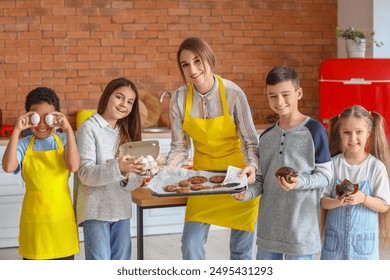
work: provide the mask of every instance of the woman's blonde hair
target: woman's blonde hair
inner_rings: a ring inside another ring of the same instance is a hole
[[[385,164],[388,176],[390,179],[390,158],[389,147],[385,131],[385,120],[379,113],[367,111],[364,107],[357,105],[346,108],[340,115],[334,117],[330,120],[329,133],[329,144],[330,152],[332,157],[342,152],[341,148],[340,125],[343,120],[352,117],[363,119],[368,125],[370,133],[370,137],[367,143],[367,151]],[[379,227],[380,231],[379,233],[381,248],[390,247],[390,210],[379,214]]]

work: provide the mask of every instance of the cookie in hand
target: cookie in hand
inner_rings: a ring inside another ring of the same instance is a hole
[[[298,177],[298,172],[293,169],[294,168],[288,167],[281,167],[276,171],[275,176],[277,177],[279,176],[284,177],[287,183],[292,183],[291,177]]]
[[[348,196],[357,192],[358,190],[358,184],[354,184],[347,179],[344,179],[341,183],[336,185],[336,190],[335,188],[336,194],[336,195],[340,197],[341,198]]]

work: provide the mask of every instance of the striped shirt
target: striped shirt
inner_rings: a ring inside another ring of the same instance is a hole
[[[243,153],[246,165],[251,164],[257,168],[258,164],[257,149],[258,140],[249,105],[244,92],[237,84],[222,78],[225,89],[229,113],[237,127],[239,137],[241,141],[241,149]],[[188,134],[183,131],[183,125],[185,112],[187,93],[187,85],[178,88],[172,97],[170,103],[171,140],[171,149],[167,158],[167,164],[172,165],[179,166],[188,158],[191,148],[191,140]],[[195,87],[193,97],[192,104],[191,117],[198,118],[209,119],[224,115],[223,108],[217,80],[214,77],[214,84],[211,90],[203,95],[198,92]]]

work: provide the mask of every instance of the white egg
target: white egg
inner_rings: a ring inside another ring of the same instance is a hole
[[[39,124],[40,120],[40,115],[37,113],[33,113],[35,114],[31,115],[31,120],[32,124],[36,125]]]
[[[50,126],[52,126],[54,122],[54,116],[51,114],[47,114],[45,118],[46,125],[47,124]]]
[[[154,160],[153,156],[149,155],[148,154],[145,158],[149,161],[147,162],[153,162]]]
[[[144,164],[148,164],[148,160],[146,158],[142,157],[139,162],[139,163]]]
[[[158,172],[158,168],[153,168],[150,170],[150,174],[153,176],[157,174]]]

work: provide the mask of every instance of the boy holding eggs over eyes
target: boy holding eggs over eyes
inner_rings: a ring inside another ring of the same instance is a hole
[[[20,116],[11,135],[2,160],[3,168],[5,172],[21,173],[25,182],[26,189],[21,212],[19,238],[19,254],[25,259],[34,259],[38,260],[51,259],[74,259],[74,255],[79,252],[79,244],[77,227],[68,182],[70,172],[76,172],[80,165],[80,158],[73,130],[66,117],[60,110],[59,98],[52,89],[45,87],[38,87],[27,95],[25,103],[26,114]],[[20,133],[29,128],[33,134],[19,139]],[[56,132],[55,127],[61,128],[63,133]]]

